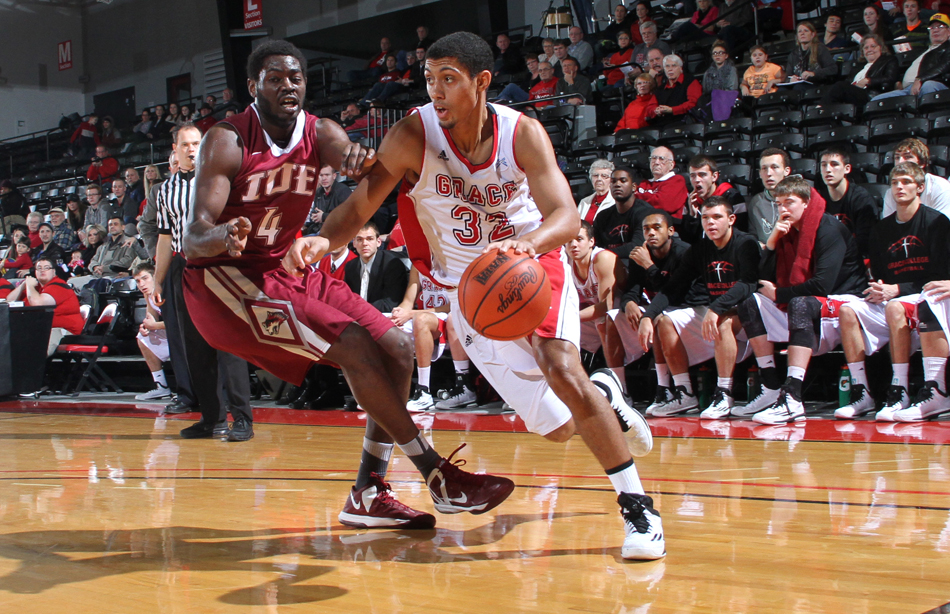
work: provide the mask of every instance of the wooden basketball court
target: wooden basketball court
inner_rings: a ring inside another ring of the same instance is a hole
[[[578,438],[563,447],[526,433],[514,416],[422,415],[417,420],[444,455],[465,441],[466,468],[508,475],[519,485],[508,501],[486,516],[437,516],[438,529],[426,532],[370,531],[348,529],[335,520],[359,462],[363,417],[356,413],[256,409],[256,438],[247,443],[179,439],[176,432],[196,417],[159,418],[157,405],[38,402],[0,404],[0,611],[45,613],[168,612],[440,612],[467,613],[536,611],[633,613],[694,612],[927,612],[950,600],[950,423],[890,425],[809,420],[806,427],[756,427],[750,422],[701,422],[695,418],[654,420],[655,452],[638,462],[644,485],[662,514],[669,553],[665,560],[639,563],[621,561],[622,526],[611,486]],[[403,502],[431,511],[431,501],[411,464],[397,452],[388,477]]]

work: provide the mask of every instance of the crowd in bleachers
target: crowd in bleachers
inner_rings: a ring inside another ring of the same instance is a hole
[[[540,120],[547,130],[586,225],[571,249],[578,284],[594,262],[613,262],[609,293],[594,296],[582,316],[589,323],[584,349],[603,349],[603,361],[621,373],[630,362],[639,370],[655,364],[661,387],[651,413],[673,416],[699,407],[675,351],[669,369],[660,354],[641,362],[654,341],[641,345],[637,327],[659,288],[658,270],[671,276],[676,258],[711,239],[704,215],[704,202],[720,203],[736,219],[728,226],[765,247],[780,220],[775,191],[788,175],[799,175],[813,186],[826,211],[844,222],[862,260],[871,262],[870,237],[879,220],[896,211],[888,177],[896,162],[913,161],[928,172],[922,202],[941,211],[950,210],[950,184],[944,180],[950,161],[945,140],[950,127],[950,18],[938,6],[905,0],[886,12],[878,4],[844,3],[792,25],[784,3],[719,2],[700,0],[656,7],[616,4],[610,25],[597,33],[570,26],[567,38],[525,37],[521,29],[493,36],[496,58],[489,98],[497,104],[513,105]],[[78,289],[95,279],[127,277],[155,260],[155,192],[166,176],[150,161],[168,154],[177,129],[190,121],[204,133],[216,122],[243,109],[228,89],[219,101],[210,94],[198,105],[171,103],[143,110],[138,121],[120,122],[91,113],[54,138],[57,157],[0,184],[0,209],[6,243],[0,271],[12,281],[36,278],[35,263],[53,261],[55,276]],[[463,406],[476,400],[463,349],[452,344],[451,324],[439,310],[446,302],[414,272],[396,279],[380,264],[403,245],[393,198],[350,250],[328,255],[322,265],[408,328],[427,331],[417,336],[417,355],[449,342],[456,365],[443,408]],[[333,85],[310,89],[312,111],[338,121],[354,140],[374,145],[409,108],[427,102],[422,62],[432,38],[426,26],[418,26],[415,44],[396,51],[387,36],[366,66]],[[320,170],[316,198],[304,234],[317,233],[325,216],[344,200],[352,187],[327,167]],[[304,407],[339,384],[338,374],[320,366],[285,399]],[[412,409],[431,409],[439,400],[429,387],[431,361],[421,361]],[[17,185],[81,176],[81,184],[65,179],[43,191],[21,193]],[[596,132],[581,134],[581,107],[592,110]],[[672,340],[671,325],[656,313],[656,338]],[[171,395],[164,380],[157,380],[149,399]],[[917,137],[921,147],[907,145],[906,137]],[[718,386],[731,394],[731,381]]]

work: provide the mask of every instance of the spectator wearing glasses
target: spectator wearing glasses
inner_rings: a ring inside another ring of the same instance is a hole
[[[586,221],[592,224],[598,213],[614,205],[615,201],[610,193],[611,176],[614,166],[612,162],[604,159],[597,159],[591,164],[589,172],[590,180],[594,189],[594,193],[582,199],[578,205],[578,210],[581,220]]]
[[[930,18],[929,27],[930,48],[917,58],[905,72],[901,89],[877,95],[871,100],[878,100],[890,97],[910,95],[923,96],[931,93],[948,89],[947,83],[950,82],[950,17],[942,13],[937,13]]]
[[[569,30],[569,34],[570,44],[567,48],[567,53],[578,61],[581,70],[585,71],[593,65],[594,53],[592,46],[584,40],[583,30],[577,26],[572,26]]]
[[[656,83],[649,73],[642,73],[635,78],[635,85],[637,96],[626,108],[623,116],[615,128],[615,133],[621,130],[636,129],[647,127],[647,119],[654,111],[658,103],[653,93]]]
[[[575,97],[566,99],[566,104],[576,105],[587,104],[591,103],[592,94],[591,83],[586,76],[579,74],[579,65],[576,59],[572,57],[565,57],[561,62],[564,74],[557,84],[557,94],[580,94],[581,97]]]
[[[29,306],[55,306],[47,353],[48,357],[54,353],[62,337],[68,334],[81,334],[84,324],[77,295],[68,285],[56,276],[57,263],[48,257],[40,257],[35,264],[35,277],[27,276],[21,284],[7,296],[8,302],[22,301]]]
[[[558,87],[558,79],[555,74],[554,67],[547,61],[539,63],[539,73],[541,80],[529,91],[529,100],[536,100],[542,98],[556,95]],[[537,102],[534,106],[540,108],[552,105],[551,101]]]
[[[674,172],[675,162],[673,153],[668,147],[660,146],[652,150],[649,160],[652,175],[651,179],[641,182],[637,190],[637,197],[657,209],[666,211],[677,221],[682,219],[684,206],[686,205],[689,192],[684,178]]]
[[[67,221],[65,212],[60,207],[54,207],[49,212],[50,224],[53,230],[53,242],[60,246],[65,253],[69,253],[73,247],[78,243],[78,237]]]

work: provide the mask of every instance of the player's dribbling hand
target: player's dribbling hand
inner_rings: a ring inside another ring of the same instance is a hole
[[[329,243],[326,238],[318,236],[308,236],[297,239],[282,260],[282,265],[287,272],[296,277],[303,277],[305,272],[309,265],[320,260],[329,249]]]
[[[924,293],[935,300],[940,301],[950,298],[950,281],[944,280],[939,281],[933,281],[926,283],[923,287]]]
[[[638,335],[641,346],[645,352],[649,352],[652,346],[654,333],[654,329],[652,320],[648,318],[641,318],[639,326]]]
[[[227,234],[225,240],[226,249],[231,257],[239,257],[246,247],[246,240],[252,228],[251,221],[247,218],[242,216],[231,220],[227,223]]]
[[[358,143],[350,143],[344,150],[342,156],[342,160],[339,171],[344,176],[358,180],[363,175],[369,171],[376,161],[376,153],[374,149],[364,147]]]
[[[530,243],[520,239],[508,239],[503,241],[490,243],[484,248],[482,253],[484,254],[494,250],[497,250],[503,253],[513,249],[516,254],[526,253],[532,258],[536,256],[536,248]]]

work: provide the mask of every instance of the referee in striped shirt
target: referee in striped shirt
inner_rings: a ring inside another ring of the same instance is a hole
[[[249,375],[246,361],[227,353],[213,349],[198,332],[189,315],[182,290],[182,276],[186,261],[181,253],[184,230],[192,206],[196,158],[202,133],[191,123],[182,125],[177,132],[174,146],[180,170],[163,183],[157,196],[157,216],[159,235],[156,251],[155,287],[162,290],[155,302],[163,301],[172,307],[172,315],[166,319],[172,361],[175,366],[175,345],[181,348],[177,360],[184,360],[185,369],[190,376],[190,385],[202,414],[201,421],[180,431],[183,438],[225,437],[230,441],[246,441],[253,436]],[[228,431],[227,414],[229,408],[234,418],[233,426]]]

